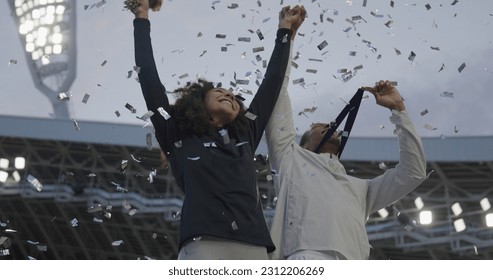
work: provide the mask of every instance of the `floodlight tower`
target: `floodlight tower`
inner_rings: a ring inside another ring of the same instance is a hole
[[[70,118],[68,104],[57,99],[59,93],[68,92],[75,78],[76,72],[76,7],[75,0],[8,0],[16,23],[26,58],[35,86],[49,98],[56,118]]]

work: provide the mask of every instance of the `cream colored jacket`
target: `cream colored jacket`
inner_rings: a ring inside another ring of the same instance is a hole
[[[299,250],[336,251],[348,259],[368,259],[370,250],[365,224],[370,214],[395,202],[413,190],[423,182],[426,176],[426,163],[421,141],[406,111],[393,111],[390,120],[396,127],[399,148],[400,162],[393,168],[389,169],[383,174],[372,179],[362,179],[347,175],[344,167],[335,155],[314,153],[300,147],[295,141],[296,131],[294,127],[293,114],[287,89],[290,71],[289,64],[281,92],[265,132],[268,146],[269,160],[274,174],[275,190],[278,197],[274,219],[271,228],[271,235],[277,249],[271,256],[272,259],[282,259]]]

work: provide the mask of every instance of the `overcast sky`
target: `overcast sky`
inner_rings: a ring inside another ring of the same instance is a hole
[[[198,76],[229,86],[231,81],[249,79],[249,85],[238,85],[254,93],[257,89],[255,71],[266,72],[257,56],[266,61],[270,56],[278,22],[278,13],[283,5],[305,4],[308,15],[295,41],[294,52],[300,55],[295,61],[298,67],[292,69],[290,90],[297,129],[304,131],[313,122],[333,120],[359,87],[373,84],[377,80],[386,79],[398,82],[398,88],[406,101],[406,106],[421,136],[434,137],[478,136],[493,135],[493,115],[490,109],[493,102],[493,0],[395,1],[393,8],[387,0],[324,1],[320,0],[290,1],[273,0],[251,1],[213,1],[176,0],[164,2],[162,10],[151,14],[152,36],[155,56],[162,81],[169,91]],[[85,10],[83,7],[100,1],[77,1],[77,77],[70,90],[73,98],[68,102],[72,119],[89,121],[143,124],[136,116],[141,116],[147,111],[134,73],[128,80],[127,75],[134,65],[132,13],[123,10],[123,1],[108,0],[105,6]],[[6,1],[0,1],[0,10],[5,14],[0,19],[0,80],[1,90],[0,115],[8,115],[52,118],[52,109],[47,97],[34,87],[15,24]],[[356,136],[391,136],[393,128],[388,119],[389,112],[375,104],[373,96],[363,100],[352,134]],[[342,69],[353,70],[354,77],[344,82]],[[127,102],[138,110],[134,115],[124,107]],[[251,31],[260,30],[265,38],[262,42],[257,35]],[[86,92],[90,96],[86,105],[81,101]],[[248,105],[254,95],[243,94]],[[250,38],[250,42],[239,41],[240,36]],[[253,48],[264,47],[264,51],[254,53]],[[298,113],[315,106],[314,112]],[[454,93],[451,98],[443,96],[444,92]],[[319,45],[325,41],[329,44],[320,50]],[[292,83],[302,78],[305,85]],[[466,66],[459,74],[458,69],[464,62]],[[226,39],[216,38],[216,34],[226,35]],[[413,61],[408,58],[412,52],[416,55]],[[17,59],[17,64],[9,64],[10,59]],[[118,111],[122,114],[118,118],[114,111]]]

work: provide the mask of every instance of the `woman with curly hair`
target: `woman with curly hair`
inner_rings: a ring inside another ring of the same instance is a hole
[[[147,108],[155,113],[151,118],[160,147],[166,155],[173,175],[185,194],[181,215],[179,250],[178,259],[267,259],[269,253],[275,250],[264,218],[262,206],[258,196],[254,155],[279,94],[290,58],[290,41],[303,21],[298,11],[287,6],[281,10],[275,46],[266,71],[265,77],[247,110],[242,103],[232,92],[204,80],[199,80],[175,91],[180,95],[174,105],[170,105],[156,68],[150,36],[150,22],[148,18],[149,0],[140,0],[138,5],[130,10],[135,14],[134,25],[135,55],[136,65],[140,68],[139,79]]]

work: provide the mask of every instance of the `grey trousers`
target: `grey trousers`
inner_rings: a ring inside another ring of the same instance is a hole
[[[255,245],[225,239],[215,238],[196,238],[184,245],[181,249],[178,256],[178,260],[267,260],[268,258],[266,247]]]
[[[287,260],[343,260],[346,258],[339,253],[335,251],[324,251],[304,250],[300,250],[288,256]]]

